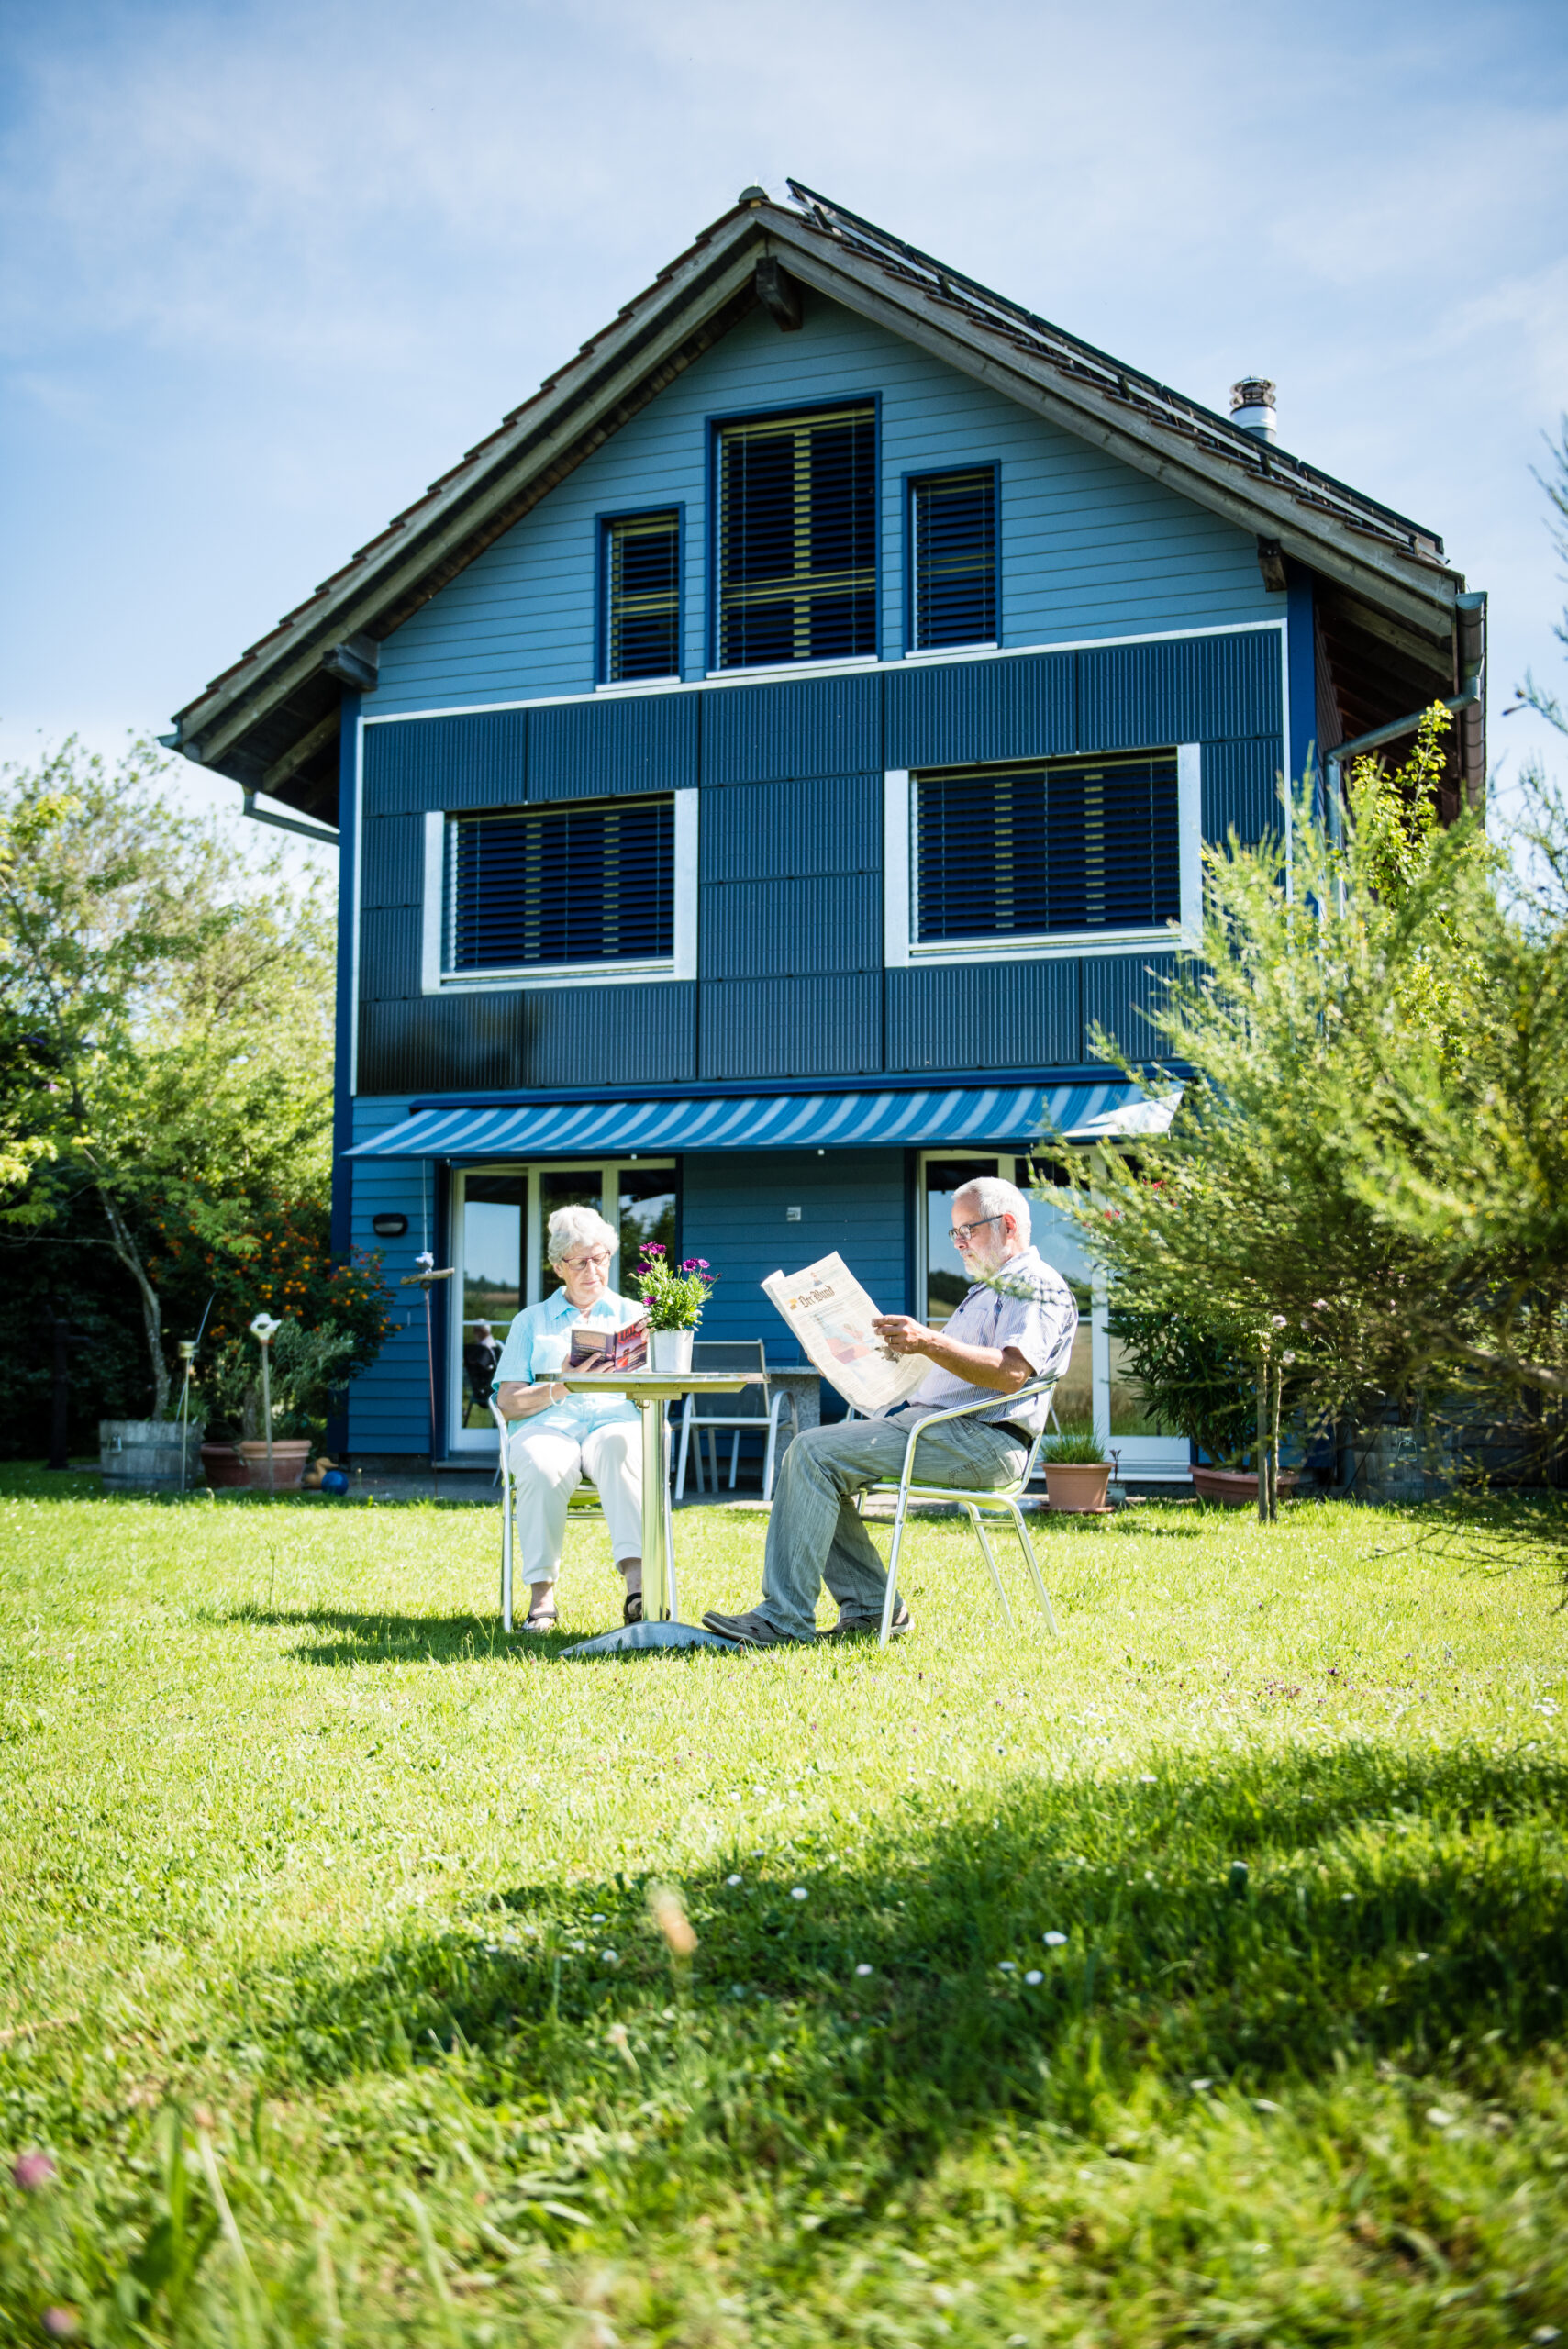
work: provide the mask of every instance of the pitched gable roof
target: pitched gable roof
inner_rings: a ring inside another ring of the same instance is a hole
[[[190,758],[328,821],[335,816],[337,711],[342,684],[372,681],[376,647],[760,303],[786,324],[803,284],[886,328],[1246,530],[1254,531],[1333,584],[1353,626],[1368,626],[1412,683],[1452,677],[1459,574],[1447,566],[1438,534],[1370,499],[792,181],[786,200],[751,189],[494,431],[177,714],[175,742]]]

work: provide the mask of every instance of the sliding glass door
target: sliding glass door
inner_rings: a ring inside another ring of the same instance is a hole
[[[673,1252],[676,1238],[679,1177],[673,1159],[514,1164],[453,1169],[451,1183],[453,1259],[461,1277],[452,1283],[449,1392],[450,1441],[453,1451],[495,1451],[497,1440],[486,1400],[496,1358],[518,1310],[550,1295],[560,1284],[548,1263],[546,1241],[550,1215],[565,1205],[586,1205],[603,1215],[618,1235],[619,1250],[609,1274],[611,1288],[627,1290],[642,1245],[655,1240]]]

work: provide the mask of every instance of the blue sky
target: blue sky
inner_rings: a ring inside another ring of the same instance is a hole
[[[1568,6],[1547,0],[1476,10],[1451,5],[1096,5],[800,0],[782,12],[715,0],[552,0],[198,5],[147,0],[8,0],[0,16],[0,334],[6,556],[0,585],[0,751],[15,758],[73,729],[106,746],[129,729],[151,730],[513,406],[754,178],[775,187],[791,173],[1213,406],[1251,369],[1275,377],[1285,445],[1443,533],[1451,559],[1492,596],[1491,755],[1509,771],[1539,735],[1500,715],[1526,665],[1561,685],[1565,655],[1551,632],[1567,595],[1531,472],[1568,402]]]

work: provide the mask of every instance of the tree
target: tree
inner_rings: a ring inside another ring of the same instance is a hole
[[[1185,1074],[1183,1104],[1166,1136],[1103,1148],[1073,1208],[1090,1252],[1115,1279],[1121,1310],[1179,1317],[1220,1351],[1255,1364],[1261,1513],[1273,1514],[1280,1413],[1288,1401],[1318,1419],[1372,1409],[1466,1362],[1467,1333],[1496,1297],[1414,1214],[1389,1211],[1390,1158],[1411,1145],[1411,1108],[1399,1090],[1415,1068],[1453,1112],[1493,1080],[1503,1056],[1479,1049],[1473,1025],[1504,918],[1496,888],[1497,860],[1474,818],[1442,830],[1434,806],[1447,712],[1429,712],[1409,761],[1395,774],[1362,761],[1350,778],[1345,843],[1330,841],[1307,778],[1295,797],[1288,872],[1281,839],[1207,851],[1204,952],[1181,969],[1152,1022]]]
[[[139,1302],[155,1415],[167,1413],[170,1380],[162,1337],[162,1300],[149,1266],[155,1218],[182,1215],[216,1252],[242,1256],[255,1244],[247,1229],[259,1199],[325,1192],[330,1112],[333,941],[330,911],[319,885],[286,888],[279,855],[239,854],[220,827],[177,812],[160,796],[160,756],[149,743],[132,742],[115,769],[72,739],[28,770],[7,768],[0,791],[0,1223],[40,1237],[64,1229],[69,1206],[90,1195],[101,1221],[105,1246],[132,1284]]]

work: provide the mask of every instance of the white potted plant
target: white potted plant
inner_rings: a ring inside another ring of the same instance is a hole
[[[651,1366],[655,1371],[686,1373],[691,1369],[693,1340],[717,1278],[706,1259],[685,1259],[677,1266],[661,1243],[649,1241],[642,1247],[634,1283],[646,1308],[651,1337]]]

